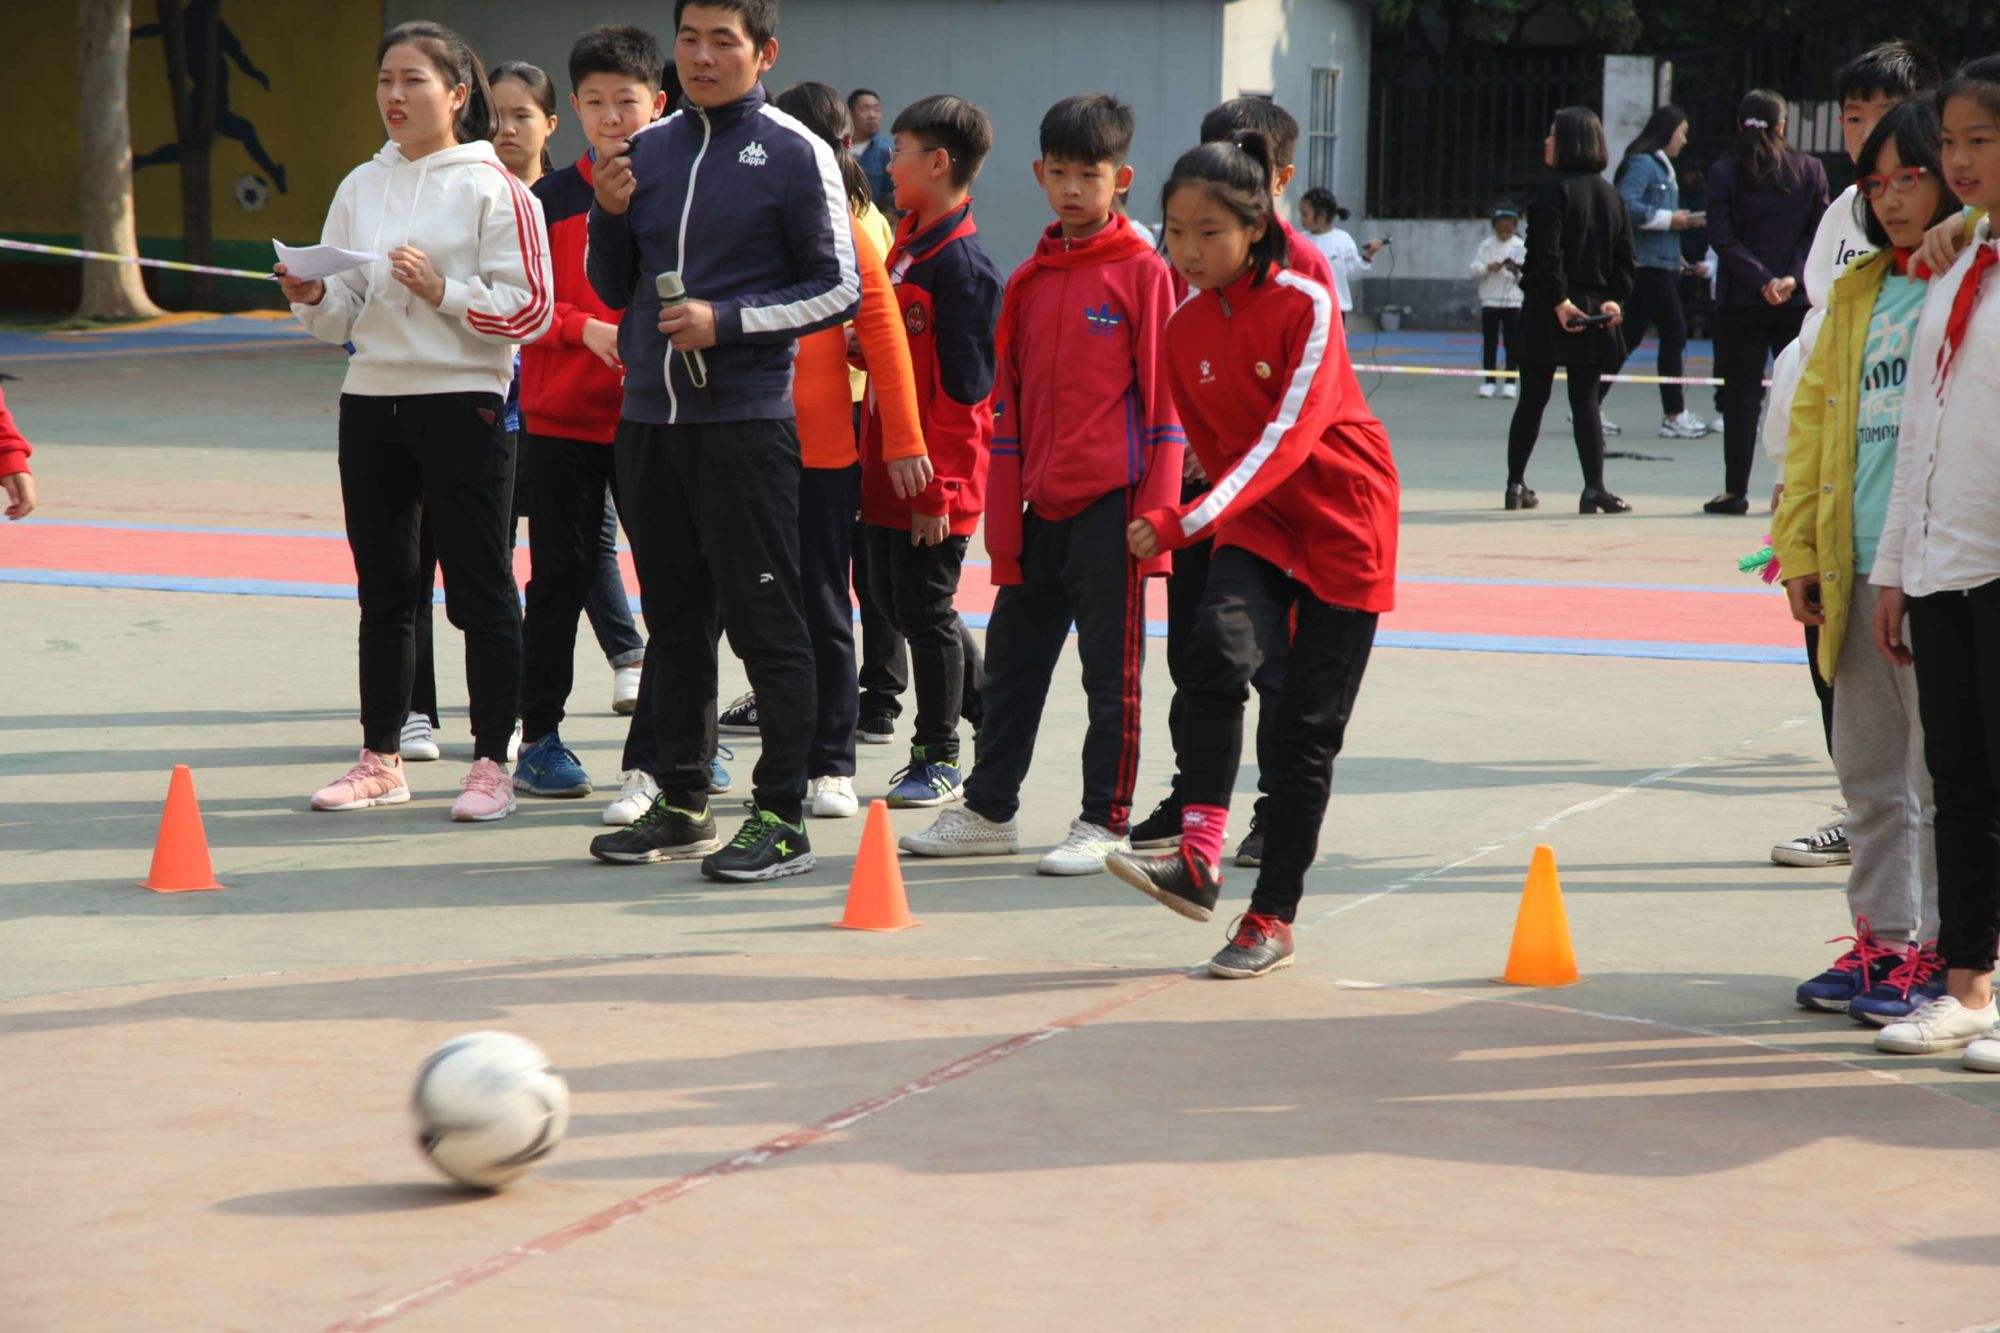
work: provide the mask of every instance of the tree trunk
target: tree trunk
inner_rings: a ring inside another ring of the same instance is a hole
[[[79,98],[81,130],[80,199],[82,249],[137,256],[128,99],[131,0],[79,0]],[[84,261],[83,290],[78,315],[85,318],[122,319],[154,317],[162,313],[145,292],[141,269],[131,264]]]

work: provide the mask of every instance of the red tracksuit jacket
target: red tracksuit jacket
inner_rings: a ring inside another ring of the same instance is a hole
[[[1378,614],[1392,609],[1399,510],[1399,483],[1387,435],[1360,392],[1340,331],[1339,309],[1330,288],[1274,266],[1255,286],[1249,274],[1224,289],[1199,293],[1178,310],[1165,334],[1169,382],[1190,442],[1213,484],[1209,492],[1182,506],[1161,507],[1145,515],[1167,549],[1179,549],[1213,534],[1218,545],[1239,546],[1280,568],[1327,604]]]
[[[1164,374],[1162,335],[1176,304],[1166,266],[1116,213],[1108,226],[1082,241],[1065,241],[1059,223],[1046,230],[1034,255],[1009,278],[1002,309],[993,400],[994,430],[985,537],[995,585],[1019,584],[1024,503],[1044,520],[1066,520],[1113,491],[1130,491],[1128,510],[1134,514],[1175,502],[1180,491],[1185,442]],[[1166,576],[1171,564],[1165,553],[1140,568],[1144,577]]]
[[[896,498],[882,459],[882,416],[872,400],[864,444],[861,513],[867,523],[907,529],[913,512],[949,516],[952,535],[971,535],[983,513],[993,424],[989,399],[994,377],[994,337],[1003,287],[996,268],[979,245],[969,200],[918,235],[915,212],[902,218],[887,263],[910,347],[925,444],[936,475],[930,487],[913,501]]]
[[[4,392],[0,392],[0,476],[29,471],[28,459],[32,452],[30,444],[19,430],[5,404]]]
[[[1308,236],[1294,228],[1282,218],[1276,219],[1287,239],[1287,267],[1331,290],[1337,290],[1329,261]],[[1176,305],[1187,300],[1190,288],[1178,270],[1172,270],[1171,275]],[[1335,334],[1344,341],[1344,331]],[[1341,318],[1336,309],[1336,319]]]
[[[525,433],[610,444],[619,422],[623,392],[623,372],[607,365],[582,343],[583,329],[590,318],[617,325],[623,313],[603,305],[585,276],[588,213],[594,199],[592,158],[588,152],[572,166],[545,175],[531,188],[542,204],[548,230],[555,294],[553,321],[547,334],[535,343],[522,346],[520,402]]]

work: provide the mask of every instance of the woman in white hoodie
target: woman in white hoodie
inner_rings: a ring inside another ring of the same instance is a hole
[[[378,48],[378,106],[391,141],[343,181],[327,214],[323,242],[382,257],[321,281],[300,281],[278,270],[293,311],[315,338],[354,345],[340,401],[339,458],[344,508],[360,603],[359,666],[363,749],[353,769],[312,796],[315,810],[347,810],[405,802],[411,797],[398,749],[414,671],[414,622],[418,603],[431,595],[420,573],[419,519],[428,517],[445,577],[447,618],[464,633],[475,762],[451,811],[455,820],[499,820],[515,808],[506,759],[521,683],[520,607],[507,541],[513,460],[503,421],[516,344],[539,338],[551,322],[553,289],[541,205],[499,160],[491,144],[494,117],[483,67],[461,38],[437,24],[413,21],[389,31]]]

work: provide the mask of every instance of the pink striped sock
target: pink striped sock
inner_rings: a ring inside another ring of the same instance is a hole
[[[1198,857],[1214,872],[1219,874],[1221,865],[1228,813],[1227,807],[1211,805],[1188,804],[1184,807],[1182,815],[1182,846]]]

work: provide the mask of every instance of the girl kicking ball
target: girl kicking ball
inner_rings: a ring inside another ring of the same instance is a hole
[[[1162,191],[1167,246],[1173,264],[1196,294],[1172,317],[1165,340],[1169,382],[1192,446],[1214,486],[1189,503],[1142,514],[1128,526],[1129,549],[1142,560],[1214,536],[1215,552],[1190,645],[1181,847],[1159,855],[1116,853],[1106,863],[1113,873],[1176,912],[1206,922],[1218,900],[1228,807],[1241,759],[1243,711],[1252,677],[1273,645],[1290,635],[1290,657],[1275,728],[1279,741],[1261,870],[1248,908],[1208,967],[1218,977],[1254,977],[1291,964],[1292,924],[1317,847],[1332,771],[1372,647],[1379,614],[1392,609],[1400,489],[1387,435],[1361,395],[1341,339],[1333,296],[1324,286],[1284,269],[1285,237],[1272,216],[1270,147],[1262,134],[1247,131],[1183,154]]]

